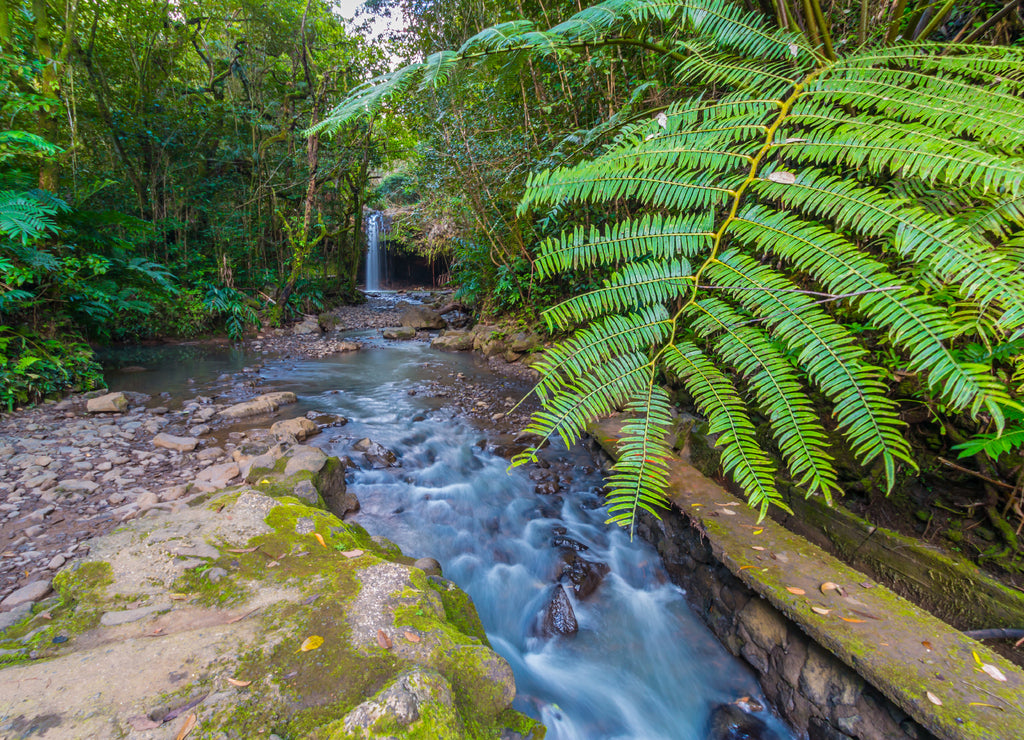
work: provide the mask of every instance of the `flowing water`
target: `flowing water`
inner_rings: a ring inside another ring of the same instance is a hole
[[[707,724],[714,708],[746,695],[763,701],[756,681],[742,663],[731,656],[691,612],[680,589],[669,582],[655,551],[643,541],[630,542],[624,531],[604,525],[594,461],[582,450],[544,450],[541,458],[564,470],[566,457],[572,466],[570,491],[560,496],[538,495],[526,469],[506,470],[508,461],[490,452],[486,431],[475,428],[445,408],[445,399],[429,393],[439,380],[454,395],[467,383],[498,383],[475,357],[461,353],[438,353],[419,343],[396,343],[385,346],[368,334],[355,337],[367,343],[365,350],[321,360],[270,360],[260,374],[275,389],[294,391],[300,398],[295,413],[313,409],[345,415],[350,424],[327,430],[310,441],[333,454],[352,454],[350,443],[367,436],[397,453],[401,467],[353,471],[350,486],[363,505],[355,520],[371,532],[391,539],[412,557],[435,557],[447,576],[472,596],[493,647],[513,665],[519,694],[514,706],[546,723],[550,740],[759,738],[793,738],[768,711],[757,714],[770,728],[762,735],[710,735]],[[193,352],[185,366],[180,348],[151,350],[117,365],[150,363],[162,371],[109,376],[111,388],[192,394],[224,390],[227,373],[254,359],[222,348]],[[561,572],[565,549],[552,543],[557,535],[585,547],[581,557],[610,566],[596,593],[581,601],[570,596],[580,628],[574,637],[539,637],[537,626]],[[159,352],[170,352],[174,362],[159,362]]]
[[[266,364],[262,373],[275,387],[296,392],[303,406],[342,414],[351,420],[347,426],[316,438],[314,443],[335,454],[351,453],[350,442],[367,436],[393,450],[401,462],[401,468],[356,471],[350,486],[363,505],[355,521],[397,543],[410,557],[436,557],[449,577],[472,596],[492,644],[514,667],[519,695],[515,706],[545,722],[550,740],[598,740],[602,738],[706,740],[710,710],[743,696],[761,696],[756,682],[742,664],[727,653],[689,609],[682,591],[670,583],[653,548],[603,524],[595,465],[582,450],[544,452],[545,457],[569,456],[574,464],[571,491],[562,497],[541,496],[525,470],[506,471],[507,461],[487,451],[483,433],[445,411],[442,399],[407,392],[423,382],[464,373],[461,382],[487,382],[487,369],[468,355],[436,353],[422,344],[403,343],[324,360]],[[587,600],[573,604],[580,629],[574,637],[537,637],[538,615],[544,611],[562,567],[564,549],[552,545],[559,534],[587,547],[580,555],[611,567],[600,588]],[[763,712],[776,737],[791,737],[781,724]]]

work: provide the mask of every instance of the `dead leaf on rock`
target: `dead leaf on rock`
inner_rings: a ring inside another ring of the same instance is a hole
[[[828,615],[832,610],[823,607],[817,606],[812,606],[811,609],[814,612],[820,615]]]
[[[327,547],[324,539],[322,535],[318,533],[314,532],[314,536],[321,546],[325,548]]]
[[[225,551],[229,553],[240,554],[250,553],[257,550],[258,546],[242,549],[228,549]]]
[[[750,548],[756,551],[763,551],[767,548],[765,548],[761,546],[753,546]]]
[[[826,593],[831,590],[839,592],[841,588],[835,583],[830,581],[826,581],[821,584],[819,588],[822,593]]]
[[[921,642],[922,646],[928,651],[931,651],[933,648],[932,644],[928,641],[926,640]]]
[[[192,712],[186,719],[176,736],[175,740],[183,740],[190,734],[197,724],[197,715]]]
[[[940,698],[933,693],[929,691],[925,693],[929,701],[937,706],[942,706],[943,704]]]
[[[377,632],[377,641],[380,647],[387,649],[392,649],[392,642],[390,638],[385,631],[379,629]]]
[[[864,623],[867,621],[861,619],[845,617],[839,617],[845,622],[857,624],[858,623]]]
[[[253,681],[243,681],[228,677],[226,680],[232,685],[238,687],[245,687],[250,685]]]
[[[1007,678],[1000,669],[990,664],[981,664],[981,670],[997,681],[1002,682],[1006,682]]]
[[[736,512],[729,509],[718,509],[719,513],[724,514],[730,516],[735,516]]]
[[[418,643],[421,641],[421,637],[417,634],[410,631],[405,631],[404,635],[407,640],[414,643]]]
[[[298,651],[306,652],[318,649],[322,645],[324,641],[323,637],[317,635],[313,635],[305,639]]]
[[[186,600],[189,598],[187,594],[181,593],[173,593],[169,594],[169,599],[176,601],[181,601]]]
[[[160,727],[162,723],[160,721],[156,721],[144,716],[136,716],[128,719],[127,722],[135,731],[146,731]]]
[[[228,620],[225,624],[232,624],[242,620],[259,610],[259,606],[241,615]]]
[[[347,558],[355,558],[360,556],[363,554],[363,550],[356,549],[355,550],[341,551],[341,555]]]
[[[786,590],[792,594],[801,596],[806,594],[805,590],[797,587],[787,587]]]

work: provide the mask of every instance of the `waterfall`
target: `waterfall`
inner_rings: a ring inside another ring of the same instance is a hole
[[[367,291],[377,291],[381,289],[381,284],[387,282],[386,241],[384,217],[380,211],[372,211],[367,218],[366,229],[367,255],[366,260],[365,287]]]

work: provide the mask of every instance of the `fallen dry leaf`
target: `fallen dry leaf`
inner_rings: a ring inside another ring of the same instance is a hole
[[[157,627],[148,632],[144,633],[143,636],[146,637],[160,636],[164,636],[164,628],[160,627]]]
[[[171,600],[178,601],[187,600],[189,595],[181,593],[172,593],[168,595]]]
[[[321,534],[313,532],[314,536],[321,546],[325,548],[327,547],[323,537]]]
[[[767,548],[765,548],[761,546],[753,546],[750,548],[756,551],[763,551]]]
[[[190,734],[197,724],[197,715],[192,712],[186,719],[176,736],[175,740],[183,740]]]
[[[922,645],[927,651],[931,651],[933,648],[932,644],[929,641],[925,640],[927,641],[922,641]]]
[[[744,565],[739,568],[740,571],[747,569],[755,568],[757,566],[751,565]]]
[[[758,529],[754,530],[752,534],[757,535],[761,534],[764,531],[763,528]]]
[[[943,703],[939,697],[929,691],[925,693],[928,700],[937,706],[942,706]]]
[[[741,505],[737,502],[730,502],[726,503],[716,502],[716,505],[726,507],[736,507]]]
[[[414,643],[418,643],[421,641],[421,637],[417,634],[410,631],[405,631],[404,635],[407,640]]]
[[[782,184],[794,184],[796,181],[796,177],[794,173],[783,171],[776,171],[769,174],[766,178],[771,181]]]
[[[48,611],[38,614],[37,616],[39,619],[52,620],[52,614]]]
[[[806,594],[805,590],[797,587],[787,587],[786,590],[792,594],[797,595],[801,595],[801,596]]]
[[[1006,682],[1007,678],[1000,669],[990,664],[981,664],[981,670],[997,681]]]
[[[144,731],[154,729],[161,726],[162,722],[153,720],[148,717],[142,716],[136,716],[128,719],[127,722],[135,731]]]
[[[324,641],[323,637],[317,635],[313,635],[305,639],[298,651],[305,652],[317,649],[322,645]]]
[[[720,509],[719,508],[718,513],[724,514],[730,516],[735,516],[737,512],[730,510],[732,509]]]
[[[258,546],[242,549],[227,549],[226,552],[237,554],[242,554],[254,552],[258,549]]]
[[[839,617],[844,621],[850,623],[864,623],[867,621],[862,619],[843,617]]]
[[[229,677],[226,680],[232,685],[238,687],[245,687],[250,685],[253,681],[242,681]]]
[[[1005,711],[1003,707],[982,702],[969,702],[968,705],[971,706],[979,706],[986,707],[999,710],[1000,711]]]
[[[833,590],[838,592],[841,588],[835,583],[830,581],[826,581],[819,586],[820,590],[823,594],[829,592],[827,591]]]
[[[377,632],[377,641],[380,647],[387,649],[392,649],[392,642],[390,638],[384,630],[379,629]]]
[[[816,606],[812,606],[811,609],[814,612],[820,615],[828,615],[832,610],[822,607]]]
[[[242,620],[259,610],[259,607],[257,607],[241,615],[233,618],[227,621],[226,624],[232,624]]]
[[[363,550],[356,549],[355,550],[341,551],[342,555],[347,558],[355,558],[360,556],[363,554]]]

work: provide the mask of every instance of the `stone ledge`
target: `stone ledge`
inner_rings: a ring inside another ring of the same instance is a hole
[[[700,527],[715,557],[738,579],[771,604],[809,636],[878,689],[886,697],[942,740],[1004,740],[1011,737],[1024,737],[1024,672],[979,642],[968,637],[771,520],[758,521],[757,513],[681,459],[669,468],[669,488],[674,504]],[[622,424],[621,415],[590,425],[590,434],[614,458]],[[996,667],[1008,680],[999,682],[979,670],[978,661]],[[842,586],[845,596],[832,589],[822,592],[821,585],[830,582]],[[828,611],[827,615],[813,612],[812,607]],[[938,705],[928,697],[929,693],[942,703]]]

